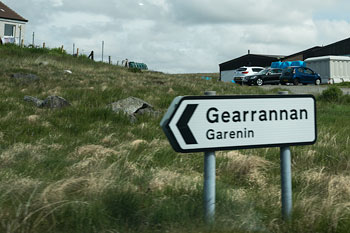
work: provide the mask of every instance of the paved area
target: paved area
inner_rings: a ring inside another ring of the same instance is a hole
[[[278,85],[280,86],[274,85],[265,85],[260,87],[264,88],[262,89],[266,89],[268,90],[273,89],[277,87],[285,89],[295,94],[313,94],[317,95],[322,93],[323,90],[327,89],[328,86],[324,85],[318,85],[320,86],[312,85],[301,85],[297,86],[291,85]],[[346,94],[350,95],[350,88],[341,88],[341,89],[345,95]]]

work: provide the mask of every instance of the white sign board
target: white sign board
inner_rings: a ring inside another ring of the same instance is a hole
[[[195,96],[177,97],[162,120],[161,125],[175,151],[182,152],[209,151],[248,148],[279,146],[302,145],[315,143],[317,137],[316,128],[316,107],[315,98],[311,95],[268,95],[264,96]]]

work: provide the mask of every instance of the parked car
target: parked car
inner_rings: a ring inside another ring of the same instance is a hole
[[[305,67],[290,67],[284,68],[280,77],[280,82],[283,86],[287,83],[292,83],[297,86],[300,82],[304,85],[309,84],[313,84],[317,85],[321,84],[321,79],[320,75],[309,68]]]
[[[241,67],[235,70],[234,77],[234,81],[237,83],[242,83],[242,79],[243,77],[256,74],[265,69],[266,68],[260,67],[249,67],[243,66],[245,67]]]
[[[280,82],[280,76],[282,72],[282,69],[278,68],[267,68],[257,73],[258,74],[243,77],[243,84],[252,85],[256,85],[260,86],[266,84],[279,84]]]

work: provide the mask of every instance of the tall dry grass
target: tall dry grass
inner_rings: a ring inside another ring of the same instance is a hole
[[[217,74],[213,74],[213,79],[209,81],[201,79],[202,74],[174,75],[152,72],[133,73],[124,68],[89,61],[83,58],[78,59],[51,51],[0,47],[0,232],[183,232],[347,232],[350,227],[349,196],[350,188],[349,106],[340,101],[336,103],[317,101],[318,127],[318,140],[315,145],[309,146],[292,147],[293,205],[293,216],[290,223],[283,222],[281,218],[279,148],[217,152],[216,182],[216,223],[209,230],[203,222],[203,153],[179,154],[173,151],[159,126],[160,117],[143,116],[133,125],[125,115],[112,113],[106,106],[114,101],[131,96],[139,97],[152,104],[158,111],[165,112],[174,97],[186,95],[202,95],[205,90],[215,90],[219,94],[266,94],[262,89],[255,87],[244,87],[217,82]],[[71,102],[71,107],[59,110],[39,109],[23,100],[25,94],[44,99],[49,95],[59,95]],[[41,79],[37,82],[27,83],[11,79],[11,73],[34,73]],[[64,73],[66,69],[72,70],[72,74]],[[276,93],[277,89],[269,93]]]

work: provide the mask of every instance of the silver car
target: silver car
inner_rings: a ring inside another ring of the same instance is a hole
[[[241,67],[235,70],[234,77],[234,81],[237,83],[242,83],[243,78],[246,76],[248,76],[256,74],[265,69],[266,68],[254,66],[249,67],[243,66],[245,67]]]

